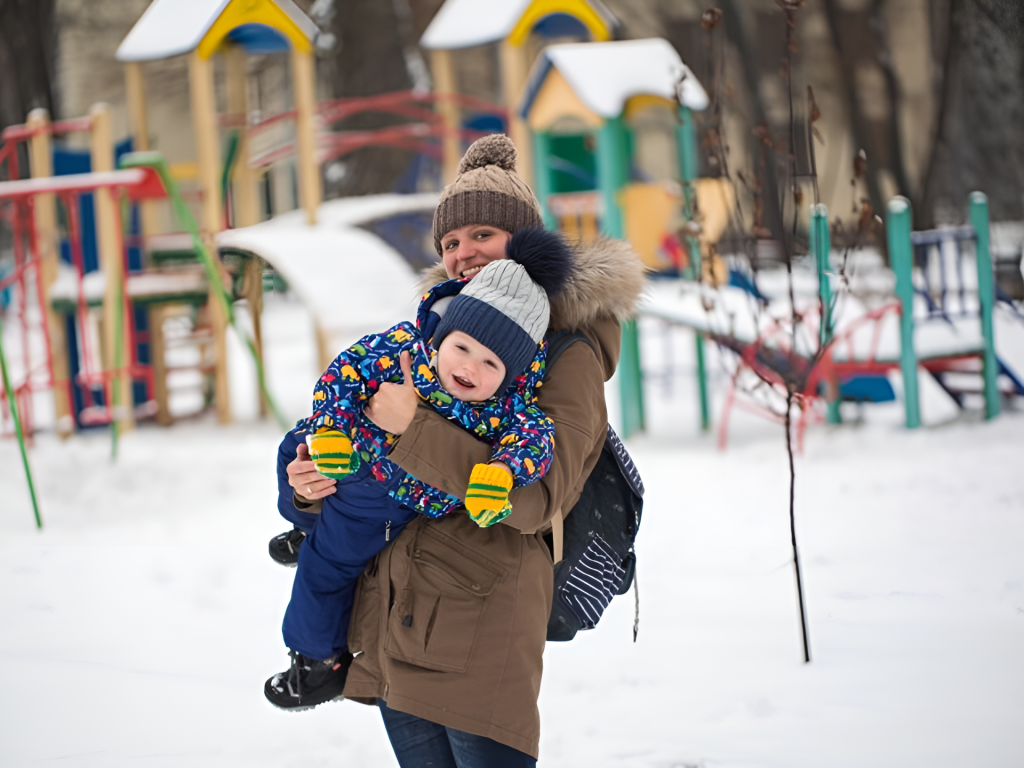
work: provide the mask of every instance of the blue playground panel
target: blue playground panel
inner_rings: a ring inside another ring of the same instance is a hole
[[[79,195],[79,215],[84,273],[88,274],[99,269],[99,263],[95,219],[94,197],[90,192]],[[56,145],[53,149],[53,167],[55,176],[78,174],[91,172],[91,159],[89,150],[72,148]],[[77,321],[74,312],[66,316],[66,335],[68,346],[69,370],[77,372],[80,368],[80,351],[78,347]],[[142,248],[135,243],[128,246],[128,269],[130,273],[142,271]],[[83,428],[80,418],[84,405],[82,392],[77,384],[72,389],[72,399],[76,424],[79,429]],[[136,335],[148,333],[148,317],[144,307],[133,307]],[[141,232],[138,206],[134,205],[129,208],[128,235],[137,235]],[[133,398],[136,405],[143,403],[148,399],[145,381],[133,381]],[[130,137],[115,145],[115,168],[121,156],[132,150],[132,142]],[[138,342],[137,347],[137,359],[142,364],[148,364],[150,357],[148,342]],[[70,241],[62,239],[60,243],[60,257],[65,263],[72,264]],[[102,406],[104,402],[104,391],[100,388],[92,391],[93,403]],[[58,207],[61,223],[66,227],[66,214],[62,207]]]
[[[895,401],[896,397],[894,390],[887,376],[876,374],[859,374],[841,378],[839,382],[840,396],[843,401],[881,403]]]

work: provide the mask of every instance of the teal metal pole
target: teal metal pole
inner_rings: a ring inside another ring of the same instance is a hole
[[[891,264],[896,276],[896,293],[902,305],[900,324],[900,357],[903,380],[906,420],[906,427],[912,429],[920,426],[920,415],[916,355],[914,347],[914,324],[913,315],[914,293],[912,279],[913,260],[910,236],[911,228],[911,209],[909,201],[900,195],[890,201],[887,208],[887,239]]]
[[[598,133],[596,158],[599,190],[601,194],[604,208],[602,220],[602,229],[607,237],[624,238],[624,222],[622,212],[618,202],[619,193],[629,180],[626,127],[622,116],[606,120]]]
[[[695,214],[696,192],[694,185],[698,172],[698,161],[695,131],[691,109],[681,106],[679,110],[679,121],[676,127],[677,150],[684,201],[684,215],[688,222]],[[695,338],[696,373],[702,431],[709,432],[711,428],[708,386],[705,358],[705,339],[698,333]],[[701,272],[701,255],[698,239],[687,234],[687,247],[690,257],[690,266],[687,272],[690,279],[699,279]]]
[[[10,379],[2,343],[3,329],[2,321],[0,324],[0,374],[5,392],[6,392],[16,436],[18,443],[34,512],[37,528],[42,529],[41,516],[35,490],[20,422],[14,391]]]
[[[978,279],[979,308],[984,346],[982,360],[985,403],[985,419],[991,419],[1000,414],[999,392],[997,387],[998,365],[995,351],[993,317],[994,296],[992,263],[990,254],[988,204],[986,195],[978,190],[970,194],[970,219],[976,234],[976,260]]]
[[[623,238],[625,234],[623,216],[618,201],[618,195],[629,179],[627,140],[627,130],[624,120],[620,116],[606,121],[599,131],[597,139],[597,165],[598,185],[603,204],[602,229],[606,237]],[[622,346],[618,369],[619,374],[623,437],[627,436],[644,429],[645,423],[639,336],[636,320],[630,320],[622,323]]]
[[[828,209],[823,203],[811,205],[810,247],[816,263],[819,288],[820,313],[819,348],[823,350],[831,342],[833,331],[832,306],[832,297],[829,277],[830,259],[830,237],[828,225]],[[833,424],[841,424],[839,388],[838,381],[831,381],[832,389],[828,403],[826,418],[827,422]]]
[[[548,197],[553,191],[552,167],[550,162],[551,152],[551,138],[549,133],[536,131],[533,135],[534,159],[535,191],[541,207],[542,217],[546,228],[553,230],[557,229],[557,222],[548,205]]]

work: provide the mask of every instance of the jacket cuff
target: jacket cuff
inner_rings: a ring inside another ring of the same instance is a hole
[[[298,510],[315,514],[321,512],[322,504],[322,499],[311,500],[301,496],[293,489],[292,503]]]

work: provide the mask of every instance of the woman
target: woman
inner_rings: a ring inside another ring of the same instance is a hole
[[[592,344],[573,343],[550,369],[539,394],[539,405],[556,424],[556,458],[543,480],[511,493],[512,513],[499,525],[482,530],[466,515],[454,513],[438,520],[417,519],[369,565],[361,578],[352,615],[349,646],[357,656],[350,670],[344,696],[379,707],[401,768],[536,765],[540,731],[538,701],[547,624],[552,601],[552,553],[543,536],[571,509],[602,448],[606,431],[604,384],[615,371],[620,348],[620,322],[633,314],[643,283],[643,265],[626,242],[605,239],[578,248],[569,285],[551,304],[550,330],[582,330]],[[497,135],[480,139],[467,150],[455,181],[444,189],[434,218],[434,240],[443,262],[429,273],[427,283],[472,275],[488,262],[505,257],[505,245],[517,229],[542,225],[538,200],[515,172],[516,149],[508,137]],[[367,404],[364,413],[383,429],[401,436],[389,455],[400,467],[427,483],[461,497],[474,464],[487,461],[491,449],[430,408],[419,406],[413,387],[387,383]],[[297,504],[311,510],[333,490],[333,482],[317,475],[303,454],[287,468]]]

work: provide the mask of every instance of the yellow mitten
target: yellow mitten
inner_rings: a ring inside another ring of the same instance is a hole
[[[353,449],[352,442],[348,436],[336,430],[321,427],[315,434],[307,436],[310,454],[318,472],[325,477],[336,479],[342,479],[358,468],[360,462],[358,454]]]
[[[471,473],[465,501],[467,511],[472,519],[481,527],[489,527],[504,519],[511,511],[511,506],[508,501],[508,496],[513,484],[512,475],[503,468],[486,464],[477,464]]]

